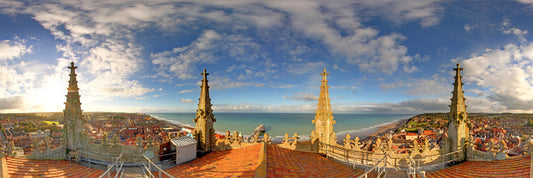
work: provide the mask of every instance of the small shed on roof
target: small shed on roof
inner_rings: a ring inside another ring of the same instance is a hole
[[[175,138],[171,140],[172,145],[176,148],[176,164],[180,164],[196,159],[197,140],[194,139],[190,137],[185,136],[183,137]]]

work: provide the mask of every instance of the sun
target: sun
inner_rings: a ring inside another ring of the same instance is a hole
[[[61,112],[64,108],[64,102],[66,101],[67,87],[68,83],[67,81],[63,81],[58,77],[46,77],[42,82],[41,88],[37,88],[33,89],[33,90],[29,96],[28,101],[31,106],[32,111],[45,112]]]

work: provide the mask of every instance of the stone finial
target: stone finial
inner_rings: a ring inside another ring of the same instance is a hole
[[[359,141],[359,137],[355,137],[354,142],[353,140],[354,146],[354,150],[358,151],[359,149],[360,151],[360,145],[359,147],[360,142]]]
[[[350,134],[348,134],[344,137],[346,138],[343,140],[345,143],[346,145],[346,142],[350,142],[351,137]]]
[[[382,150],[382,142],[380,138],[377,138],[375,141],[374,147],[374,151],[378,150]]]
[[[293,144],[297,144],[299,138],[297,133],[296,132],[293,136],[294,140],[293,139]]]
[[[328,80],[327,79],[327,75],[330,74],[326,72],[325,68],[322,74],[321,72],[322,77],[320,89],[320,93],[318,101],[317,108],[314,120],[312,120],[312,123],[315,124],[315,132],[317,137],[320,142],[327,144],[336,144],[336,141],[334,141],[333,126],[336,122],[335,122],[333,114],[331,107],[329,95],[329,87],[327,84]]]
[[[388,139],[387,146],[388,149],[392,149],[393,143],[392,139]]]
[[[209,93],[209,87],[207,77],[210,74],[206,72],[205,68],[202,74],[201,72],[202,78],[202,85],[200,86],[201,90],[200,95],[198,106],[197,113],[193,121],[196,123],[196,128],[195,132],[197,136],[195,138],[198,142],[198,150],[203,151],[210,151],[216,146],[215,141],[213,123],[217,121],[214,117],[212,108],[211,99]]]
[[[78,84],[76,77],[77,75],[75,71],[76,67],[72,61],[69,67],[70,71],[69,78],[69,85],[67,89],[67,93],[66,97],[65,108],[63,111],[64,117],[64,126],[63,131],[64,135],[64,139],[62,142],[66,149],[73,150],[79,149],[78,145],[82,144],[83,136],[83,123],[81,105]]]
[[[140,145],[138,146],[142,145],[141,137],[139,136],[137,136],[137,145]]]
[[[464,69],[460,67],[460,64],[457,64],[457,68],[454,68],[455,72],[454,83],[453,82],[454,88],[452,94],[450,109],[448,123],[448,134],[450,141],[449,146],[447,151],[448,153],[457,151],[463,149],[465,144],[468,140],[469,134],[469,130],[468,121],[465,102],[466,98],[464,96],[463,86],[461,72]],[[465,158],[464,157],[459,159],[461,160]]]
[[[269,133],[265,133],[263,137],[264,137],[263,140],[265,143],[270,144],[271,140],[271,139],[268,134]]]
[[[282,143],[282,144],[287,143],[289,143],[290,140],[288,135],[287,132],[284,136]]]

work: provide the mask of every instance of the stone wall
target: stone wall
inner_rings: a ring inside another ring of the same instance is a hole
[[[152,151],[156,156],[151,160],[155,162],[159,161],[159,157],[157,156],[159,153],[159,145],[131,145],[109,144],[102,144],[88,143],[83,146],[78,156],[91,159],[93,160],[97,160],[111,162],[116,161],[113,159],[122,154],[121,162],[145,162],[143,155],[146,151]]]

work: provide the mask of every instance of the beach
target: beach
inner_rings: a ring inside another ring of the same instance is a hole
[[[224,135],[226,131],[232,132],[237,131],[246,137],[252,133],[253,129],[260,124],[264,124],[267,128],[267,132],[275,143],[282,142],[285,133],[292,137],[296,133],[299,135],[300,141],[306,141],[310,139],[310,134],[315,126],[311,122],[315,115],[311,113],[300,114],[296,113],[219,113],[214,115],[217,120],[214,124],[216,133]],[[337,123],[334,126],[338,143],[342,143],[346,136],[346,134],[350,134],[352,141],[355,137],[359,137],[361,141],[383,135],[396,130],[408,121],[411,115],[379,115],[357,114],[335,114],[335,119]],[[194,128],[195,123],[193,121],[194,113],[157,113],[149,115],[158,120],[190,129]]]

